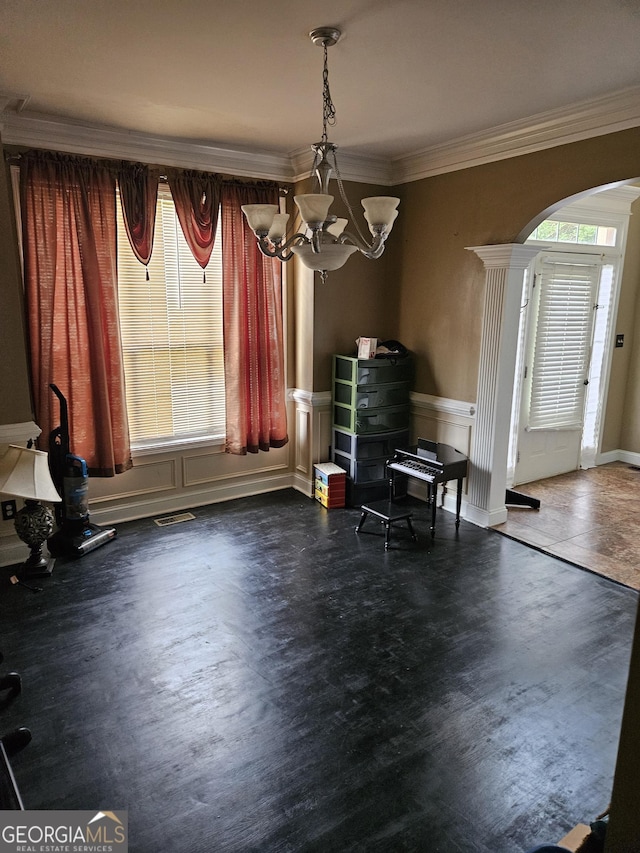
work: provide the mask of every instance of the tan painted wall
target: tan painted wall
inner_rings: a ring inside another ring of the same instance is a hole
[[[625,401],[621,429],[620,444],[623,449],[635,452],[640,452],[640,286],[636,302],[634,332],[633,341],[629,340],[630,352],[630,358],[628,379],[625,390]]]
[[[596,187],[634,180],[640,175],[640,129],[633,129],[494,163],[421,180],[400,187],[401,211],[388,261],[394,277],[394,289],[400,300],[396,337],[416,353],[416,391],[471,402],[476,400],[485,276],[480,260],[464,247],[522,241],[544,216],[573,197]],[[640,451],[640,445],[624,449]],[[627,412],[634,420],[639,415]]]
[[[613,349],[609,387],[603,430],[601,451],[606,452],[621,449],[640,452],[640,407],[638,403],[638,375],[634,378],[632,368],[639,356],[640,335],[635,332],[640,317],[636,316],[636,307],[640,290],[640,198],[632,207],[620,294],[617,318],[614,333],[624,334],[624,347]],[[636,406],[630,405],[635,400]]]
[[[368,260],[358,253],[351,256],[343,268],[330,273],[324,285],[319,275],[307,270],[295,259],[290,262],[293,300],[291,311],[293,319],[291,330],[293,337],[292,349],[295,355],[295,387],[306,391],[329,392],[331,388],[331,356],[335,353],[348,354],[354,350],[356,338],[360,335],[390,338],[397,325],[395,301],[388,299],[387,289],[390,276],[386,254],[377,261]],[[367,184],[344,182],[345,191],[363,233],[368,236],[360,200],[370,195],[390,195],[389,189]],[[335,195],[331,210],[334,215],[350,219],[347,229],[357,234],[347,209],[339,195]],[[307,179],[296,184],[292,195],[316,191],[313,180]],[[293,218],[298,210],[291,197],[288,201],[288,209]]]
[[[17,244],[14,207],[10,186],[9,167],[4,164],[4,157],[0,170],[0,424],[23,423],[33,420],[30,397],[23,316],[22,281]],[[3,147],[0,141],[0,155]]]
[[[375,262],[358,253],[353,254],[342,269],[330,273],[324,285],[319,276],[315,275],[314,304],[314,391],[331,390],[331,355],[335,353],[348,354],[355,352],[355,340],[361,335],[388,339],[394,337],[393,331],[397,326],[397,293],[387,251]],[[344,182],[345,190],[357,221],[365,237],[370,238],[360,200],[369,196],[394,194],[387,188],[367,184]],[[340,198],[336,197],[330,210],[338,216],[350,219],[347,230],[357,233],[348,211]],[[396,236],[394,231],[389,238],[390,243]]]
[[[640,199],[634,205],[634,215],[631,221],[635,236],[634,253],[625,263],[624,281],[627,298],[619,313],[618,331],[625,333],[625,347],[617,353],[626,352],[627,357],[625,383],[620,395],[622,410],[620,422],[619,448],[640,452]],[[607,421],[610,414],[607,410]]]

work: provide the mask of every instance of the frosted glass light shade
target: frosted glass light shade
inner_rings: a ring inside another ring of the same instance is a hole
[[[394,222],[398,215],[398,211],[396,210],[392,212],[390,220],[386,225],[386,229],[385,236],[388,236],[392,229]],[[376,235],[376,229],[375,225],[380,224],[378,223],[371,222],[365,213],[365,217],[369,225],[369,229],[371,233],[375,238]]]
[[[386,226],[387,233],[389,233],[397,216],[397,207],[400,202],[400,198],[381,196],[383,197],[371,197],[363,199],[362,202],[365,217],[370,226]]]
[[[344,265],[351,254],[358,250],[355,246],[346,244],[328,243],[323,243],[319,253],[314,253],[310,244],[293,245],[291,251],[296,254],[307,268],[318,271],[332,271],[340,268]]]
[[[279,209],[277,205],[265,204],[250,204],[240,206],[245,215],[250,228],[256,233],[263,231],[268,232]]]
[[[276,242],[282,239],[286,232],[287,223],[289,218],[289,213],[277,213],[274,218],[269,231],[268,237],[272,242]]]
[[[324,194],[302,194],[304,195],[295,196],[294,200],[299,209],[303,221],[308,224],[313,223],[323,223],[327,217],[329,208],[334,198],[332,195]]]
[[[62,501],[52,480],[48,465],[48,454],[42,451],[11,445],[0,459],[0,493],[20,497],[26,500],[35,500],[55,503]]]
[[[348,223],[348,220],[343,218],[338,218],[335,223],[332,224],[325,229],[330,234],[334,237],[339,238]]]

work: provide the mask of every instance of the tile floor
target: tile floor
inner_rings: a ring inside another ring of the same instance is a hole
[[[589,469],[576,471],[516,487],[518,491],[541,500],[540,510],[513,506],[509,506],[507,522],[494,528],[498,532],[636,589],[640,589],[640,468],[623,462],[615,462]]]

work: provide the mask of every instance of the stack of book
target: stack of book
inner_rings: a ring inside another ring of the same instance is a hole
[[[345,506],[346,493],[346,473],[344,469],[332,462],[315,464],[315,499],[319,501],[322,505],[328,508],[336,508]]]

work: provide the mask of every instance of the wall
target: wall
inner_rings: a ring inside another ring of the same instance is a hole
[[[640,129],[633,129],[502,161],[420,180],[397,188],[402,210],[392,240],[390,263],[396,279],[399,302],[397,337],[418,355],[415,391],[472,403],[476,400],[485,276],[481,261],[465,247],[522,241],[545,215],[572,197],[599,186],[635,180],[640,173]],[[635,412],[625,412],[635,421],[639,416],[637,406]],[[633,434],[630,428],[625,431],[626,441]],[[627,448],[640,452],[640,444]]]
[[[295,330],[297,338],[298,376],[302,382],[311,380],[311,386],[297,383],[297,387],[308,387],[317,392],[329,391],[331,387],[331,354],[350,354],[355,351],[355,339],[360,335],[389,339],[397,326],[397,293],[393,285],[393,276],[387,252],[375,262],[358,253],[353,253],[343,268],[329,273],[323,284],[318,273],[313,276],[298,264],[295,274],[300,297],[298,318],[300,323]],[[360,200],[365,197],[391,194],[388,188],[377,185],[344,181],[344,189],[362,231],[369,240]],[[357,235],[357,230],[347,208],[339,195],[335,195],[331,208],[332,214],[350,220],[345,229]],[[315,191],[311,179],[295,184],[295,194]],[[312,362],[303,366],[302,360],[310,355]]]
[[[601,453],[621,450],[640,452],[640,410],[637,387],[640,377],[633,374],[640,355],[640,334],[636,333],[637,325],[640,318],[637,314],[638,298],[640,291],[640,198],[632,205],[620,292],[617,319],[614,332],[624,334],[624,347],[613,349],[607,403],[603,426]],[[632,400],[636,405],[629,405]]]
[[[291,263],[287,269],[289,349],[288,378],[302,403],[295,402],[290,428],[295,443],[293,458],[278,460],[278,478],[283,467],[296,470],[302,482],[309,483],[311,462],[325,456],[330,427],[327,420],[331,353],[350,351],[358,334],[397,338],[415,353],[416,369],[414,392],[420,402],[445,399],[466,404],[468,414],[476,401],[485,276],[481,261],[466,247],[522,240],[544,213],[574,195],[610,183],[628,181],[640,175],[640,129],[633,129],[510,159],[419,180],[391,190],[401,197],[400,214],[384,256],[376,262],[355,256],[323,284]],[[4,173],[0,192],[2,287],[3,359],[0,366],[1,422],[31,421],[23,329],[20,280],[9,190]],[[626,372],[638,379],[640,338],[631,327],[624,334],[629,348],[615,354],[612,400],[626,400],[622,415],[619,403],[607,426],[608,448],[618,441],[617,420],[622,424],[619,438],[631,452],[640,450],[639,405],[624,380]],[[235,471],[227,471],[214,451],[216,473],[226,485],[235,474],[250,485],[256,475],[252,462],[239,460]],[[100,484],[94,491],[111,506],[119,500],[110,492],[148,494],[148,485],[128,488],[121,479],[117,486]],[[359,213],[359,198],[389,190],[352,182],[346,189]],[[625,318],[632,315],[633,292],[625,289]],[[174,472],[185,471],[185,459],[173,459]],[[257,479],[269,478],[274,462],[270,461]],[[162,498],[170,481],[160,477]],[[333,203],[337,214],[343,213],[340,198]],[[465,441],[472,425],[465,414]],[[295,191],[307,189],[306,182],[301,182]],[[166,475],[166,459],[158,463]],[[629,270],[638,268],[635,259]]]
[[[3,159],[0,169],[0,424],[7,424],[31,421],[33,417],[29,389],[22,293],[22,283],[13,202],[10,190],[9,169]],[[3,146],[0,139],[0,155]]]
[[[628,297],[620,311],[618,331],[625,333],[625,347],[617,353],[627,352],[625,365],[627,369],[624,386],[620,393],[621,413],[619,428],[618,446],[626,450],[633,450],[637,452],[640,448],[640,199],[634,206],[634,213],[630,225],[634,230],[635,240],[633,257],[629,258],[629,267],[625,261],[625,271],[624,282],[629,282]]]
[[[364,329],[380,328],[385,279],[385,260],[374,263],[363,258],[353,258],[350,268],[331,274],[329,287],[295,261],[286,265],[284,279],[287,344],[287,368],[289,444],[281,449],[244,457],[228,456],[221,446],[198,445],[170,453],[134,453],[134,469],[112,479],[91,479],[90,492],[92,520],[99,524],[115,523],[134,518],[161,515],[204,504],[264,491],[293,486],[311,496],[313,487],[313,463],[328,458],[330,438],[330,353],[348,349],[360,316]],[[6,347],[6,356],[0,367],[0,380],[7,386],[0,425],[32,421],[23,318],[22,287],[12,198],[7,168],[0,194],[3,227],[0,259],[11,274],[1,279],[2,321],[7,327],[0,344]],[[20,559],[22,546],[16,539],[10,523],[0,524],[0,563]],[[359,204],[360,197],[381,194],[380,186],[344,183],[348,194]],[[339,197],[334,206],[336,214],[346,215]],[[295,192],[310,191],[309,182],[301,182]],[[339,304],[341,324],[331,321]]]
[[[640,321],[640,293],[636,301],[635,314],[634,335],[633,340],[630,344],[630,358],[628,380],[626,385],[625,402],[623,413],[620,441],[620,446],[624,449],[636,452],[640,449]]]
[[[299,435],[294,448],[258,459],[224,460],[215,451],[205,460],[197,448],[171,460],[158,457],[146,460],[142,487],[138,494],[119,477],[104,486],[105,515],[119,502],[118,490],[132,489],[130,500],[142,510],[154,492],[158,511],[167,507],[165,499],[179,483],[185,500],[198,500],[213,482],[219,495],[233,496],[234,489],[263,489],[286,482],[294,467],[308,483],[310,454],[317,452],[318,419],[314,413],[314,394],[328,390],[330,353],[349,347],[354,334],[369,333],[398,338],[416,354],[417,368],[414,403],[418,402],[426,427],[436,432],[451,412],[451,429],[467,436],[472,426],[472,406],[462,407],[457,401],[475,402],[480,348],[485,276],[480,259],[465,247],[521,241],[546,214],[569,198],[597,186],[637,179],[640,174],[640,129],[632,129],[532,154],[417,181],[396,189],[401,199],[400,214],[383,260],[370,267],[363,258],[330,277],[326,286],[315,285],[303,274],[289,283],[293,343],[288,353],[297,363],[289,366],[301,393],[296,412],[308,413],[308,454],[300,453]],[[6,177],[0,178],[0,423],[31,421],[16,248]],[[634,834],[640,779],[637,773],[638,654],[636,650],[630,679],[620,755],[612,813],[618,812],[619,835],[610,850],[636,849],[625,843]],[[634,332],[640,322],[640,306],[636,298],[634,329],[630,330],[628,376],[620,439],[629,450],[640,451],[640,335]],[[444,406],[437,402],[441,397],[450,400]],[[317,409],[326,412],[326,400]]]

